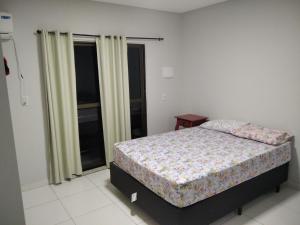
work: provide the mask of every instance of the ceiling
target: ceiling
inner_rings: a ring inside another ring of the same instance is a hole
[[[211,5],[221,2],[227,1],[229,0],[92,0],[94,1],[110,3],[131,6],[152,9],[166,11],[179,13],[183,13],[189,11],[197,9]]]

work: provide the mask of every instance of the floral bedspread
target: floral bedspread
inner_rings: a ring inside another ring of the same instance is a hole
[[[241,138],[228,134],[198,127],[194,127],[147,137],[123,142],[115,144],[115,163],[121,168],[158,195],[170,203],[180,208],[188,206],[219,193],[281,165],[289,161],[291,157],[291,144],[288,142],[279,146],[274,146],[246,139]]]

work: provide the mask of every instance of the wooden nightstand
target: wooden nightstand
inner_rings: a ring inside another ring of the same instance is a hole
[[[183,114],[185,115],[180,115],[175,117],[177,120],[176,127],[175,125],[175,130],[178,130],[180,126],[187,127],[185,128],[191,127],[198,126],[207,121],[208,121],[208,117],[198,115],[190,114]]]

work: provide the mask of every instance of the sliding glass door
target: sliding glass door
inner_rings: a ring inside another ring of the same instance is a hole
[[[82,167],[84,171],[103,166],[106,164],[105,150],[102,121],[98,71],[96,43],[94,42],[75,42],[74,45],[75,60],[78,113],[80,148]],[[145,46],[141,44],[128,44],[128,62],[129,78],[130,100],[131,130],[132,138],[139,138],[147,135],[146,93],[145,68]]]
[[[95,43],[79,42],[75,42],[74,47],[75,57],[76,79],[78,110],[79,134],[82,166],[84,171],[103,166],[106,164],[104,143],[102,122],[101,109],[101,105],[99,89],[98,67],[97,62],[97,56],[96,45]]]
[[[133,139],[142,137],[147,136],[147,125],[146,92],[145,65],[145,46],[142,44],[128,44],[128,59],[129,79],[130,99],[131,121],[131,134]]]

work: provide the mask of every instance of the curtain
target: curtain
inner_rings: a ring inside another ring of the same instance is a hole
[[[65,179],[70,179],[75,175],[81,175],[82,171],[79,142],[78,121],[77,108],[75,70],[74,54],[72,34],[70,33],[64,35],[57,32],[54,34],[43,31],[41,35],[41,41],[43,69],[46,91],[46,95],[48,111],[49,127],[50,138],[49,143],[50,179],[51,183],[59,184]]]
[[[129,83],[128,75],[127,46],[126,37],[120,36],[115,36],[108,38],[103,36],[96,39],[98,61],[99,81],[103,125],[106,159],[107,167],[114,157],[113,152],[113,147],[114,143],[131,139],[130,110]]]

